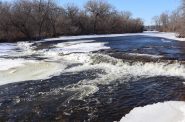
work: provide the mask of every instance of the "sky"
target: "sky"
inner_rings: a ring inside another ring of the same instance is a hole
[[[182,0],[105,0],[112,5],[117,9],[121,11],[130,11],[132,13],[133,17],[137,17],[142,18],[146,26],[147,25],[151,25],[152,23],[152,18],[157,15],[159,15],[163,12],[169,12],[174,10],[180,5],[180,1]],[[67,3],[73,3],[78,6],[81,7],[85,6],[83,5],[89,0],[55,0],[61,5],[67,5]],[[4,1],[13,1],[11,0],[1,0]]]

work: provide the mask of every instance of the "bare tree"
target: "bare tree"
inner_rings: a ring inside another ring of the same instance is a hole
[[[90,0],[90,2],[89,0],[85,6],[86,10],[86,11],[90,13],[90,14],[93,19],[93,32],[96,33],[97,26],[98,22],[98,18],[102,18],[105,17],[105,16],[110,14],[112,7],[111,5],[101,0]]]
[[[12,25],[19,31],[26,36],[26,37],[31,38],[31,37],[33,34],[33,29],[34,29],[32,25],[32,21],[33,23],[31,16],[32,8],[30,4],[32,3],[29,1],[24,0],[20,0],[20,1],[15,2],[13,7],[10,9],[12,9],[11,12],[10,20]]]
[[[157,27],[159,27],[158,30],[163,31],[168,31],[177,32],[179,37],[185,37],[185,25],[184,27],[185,23],[185,0],[182,0],[181,5],[181,6],[174,11],[169,14],[165,12],[166,13],[162,13],[160,16],[156,16],[154,19],[155,22]]]
[[[65,8],[66,16],[66,21],[67,19],[66,28],[67,34],[69,34],[76,35],[80,33],[80,29],[78,23],[79,25],[79,11],[80,11],[78,7],[74,5],[70,4],[72,5],[67,5],[66,10]]]
[[[14,40],[23,39],[35,39],[35,38],[39,39],[43,37],[50,37],[60,35],[76,35],[85,34],[116,33],[138,32],[142,32],[143,24],[142,19],[136,19],[132,18],[130,12],[120,12],[118,11],[108,3],[102,0],[91,0],[86,3],[84,10],[80,10],[77,6],[73,5],[69,5],[64,8],[60,6],[58,6],[56,2],[52,0],[16,0],[16,2],[11,2],[11,4],[7,4],[3,3],[0,4],[0,40],[5,39]]]
[[[10,9],[10,5],[9,5],[5,3],[6,4],[1,3],[0,6],[0,19],[1,17],[0,22],[0,37],[3,38],[9,37],[8,36],[10,29],[10,22],[8,17]]]
[[[155,25],[155,29],[159,31],[160,31],[161,25],[160,17],[158,16],[154,16],[152,19]]]

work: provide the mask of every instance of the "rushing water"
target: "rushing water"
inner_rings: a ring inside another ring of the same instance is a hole
[[[0,69],[0,121],[68,121],[73,122],[84,121],[107,122],[118,121],[131,110],[136,107],[161,102],[173,100],[178,101],[185,101],[185,87],[184,83],[185,75],[185,43],[167,39],[154,37],[142,36],[122,36],[118,37],[108,37],[85,39],[60,40],[32,43],[8,44],[0,44],[0,65],[3,69]]]

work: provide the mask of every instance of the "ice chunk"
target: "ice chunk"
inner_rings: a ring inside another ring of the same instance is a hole
[[[124,117],[122,118],[120,122],[185,122],[185,102],[169,101],[167,102],[154,104],[152,105],[146,105],[148,106],[134,108],[131,112]]]
[[[23,64],[25,63],[29,63],[27,62],[31,63],[32,61],[32,63],[36,61],[31,60],[17,59],[5,59],[1,58],[0,61],[0,71],[4,70],[8,70],[12,68],[16,68],[17,67],[25,65]]]
[[[17,48],[16,44],[8,43],[1,43],[0,46],[0,56],[7,55],[10,53],[11,53],[11,51]]]
[[[0,85],[2,85],[10,83],[23,81],[34,80],[40,80],[47,79],[53,76],[59,75],[61,71],[62,72],[65,68],[66,66],[65,64],[61,62],[59,63],[43,61],[32,61],[21,59],[15,59],[17,60],[9,59],[1,59],[0,62]]]

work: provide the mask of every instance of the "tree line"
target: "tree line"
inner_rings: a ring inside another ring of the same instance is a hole
[[[17,0],[13,2],[0,2],[0,40],[13,41],[18,40],[39,39],[49,37],[54,37],[64,35],[70,35],[93,34],[104,34],[127,33],[134,33],[143,31],[143,21],[139,18],[133,18],[130,12],[125,11],[123,12],[117,11],[113,6],[106,2],[102,0],[90,0],[84,5],[84,9],[74,5],[75,4],[70,4],[64,7],[60,6],[53,0]]]
[[[177,9],[172,12],[163,12],[161,15],[157,16],[154,17],[153,20],[155,24],[155,26],[158,31],[167,32],[176,32],[178,37],[185,37],[185,0],[181,0],[181,4]]]

